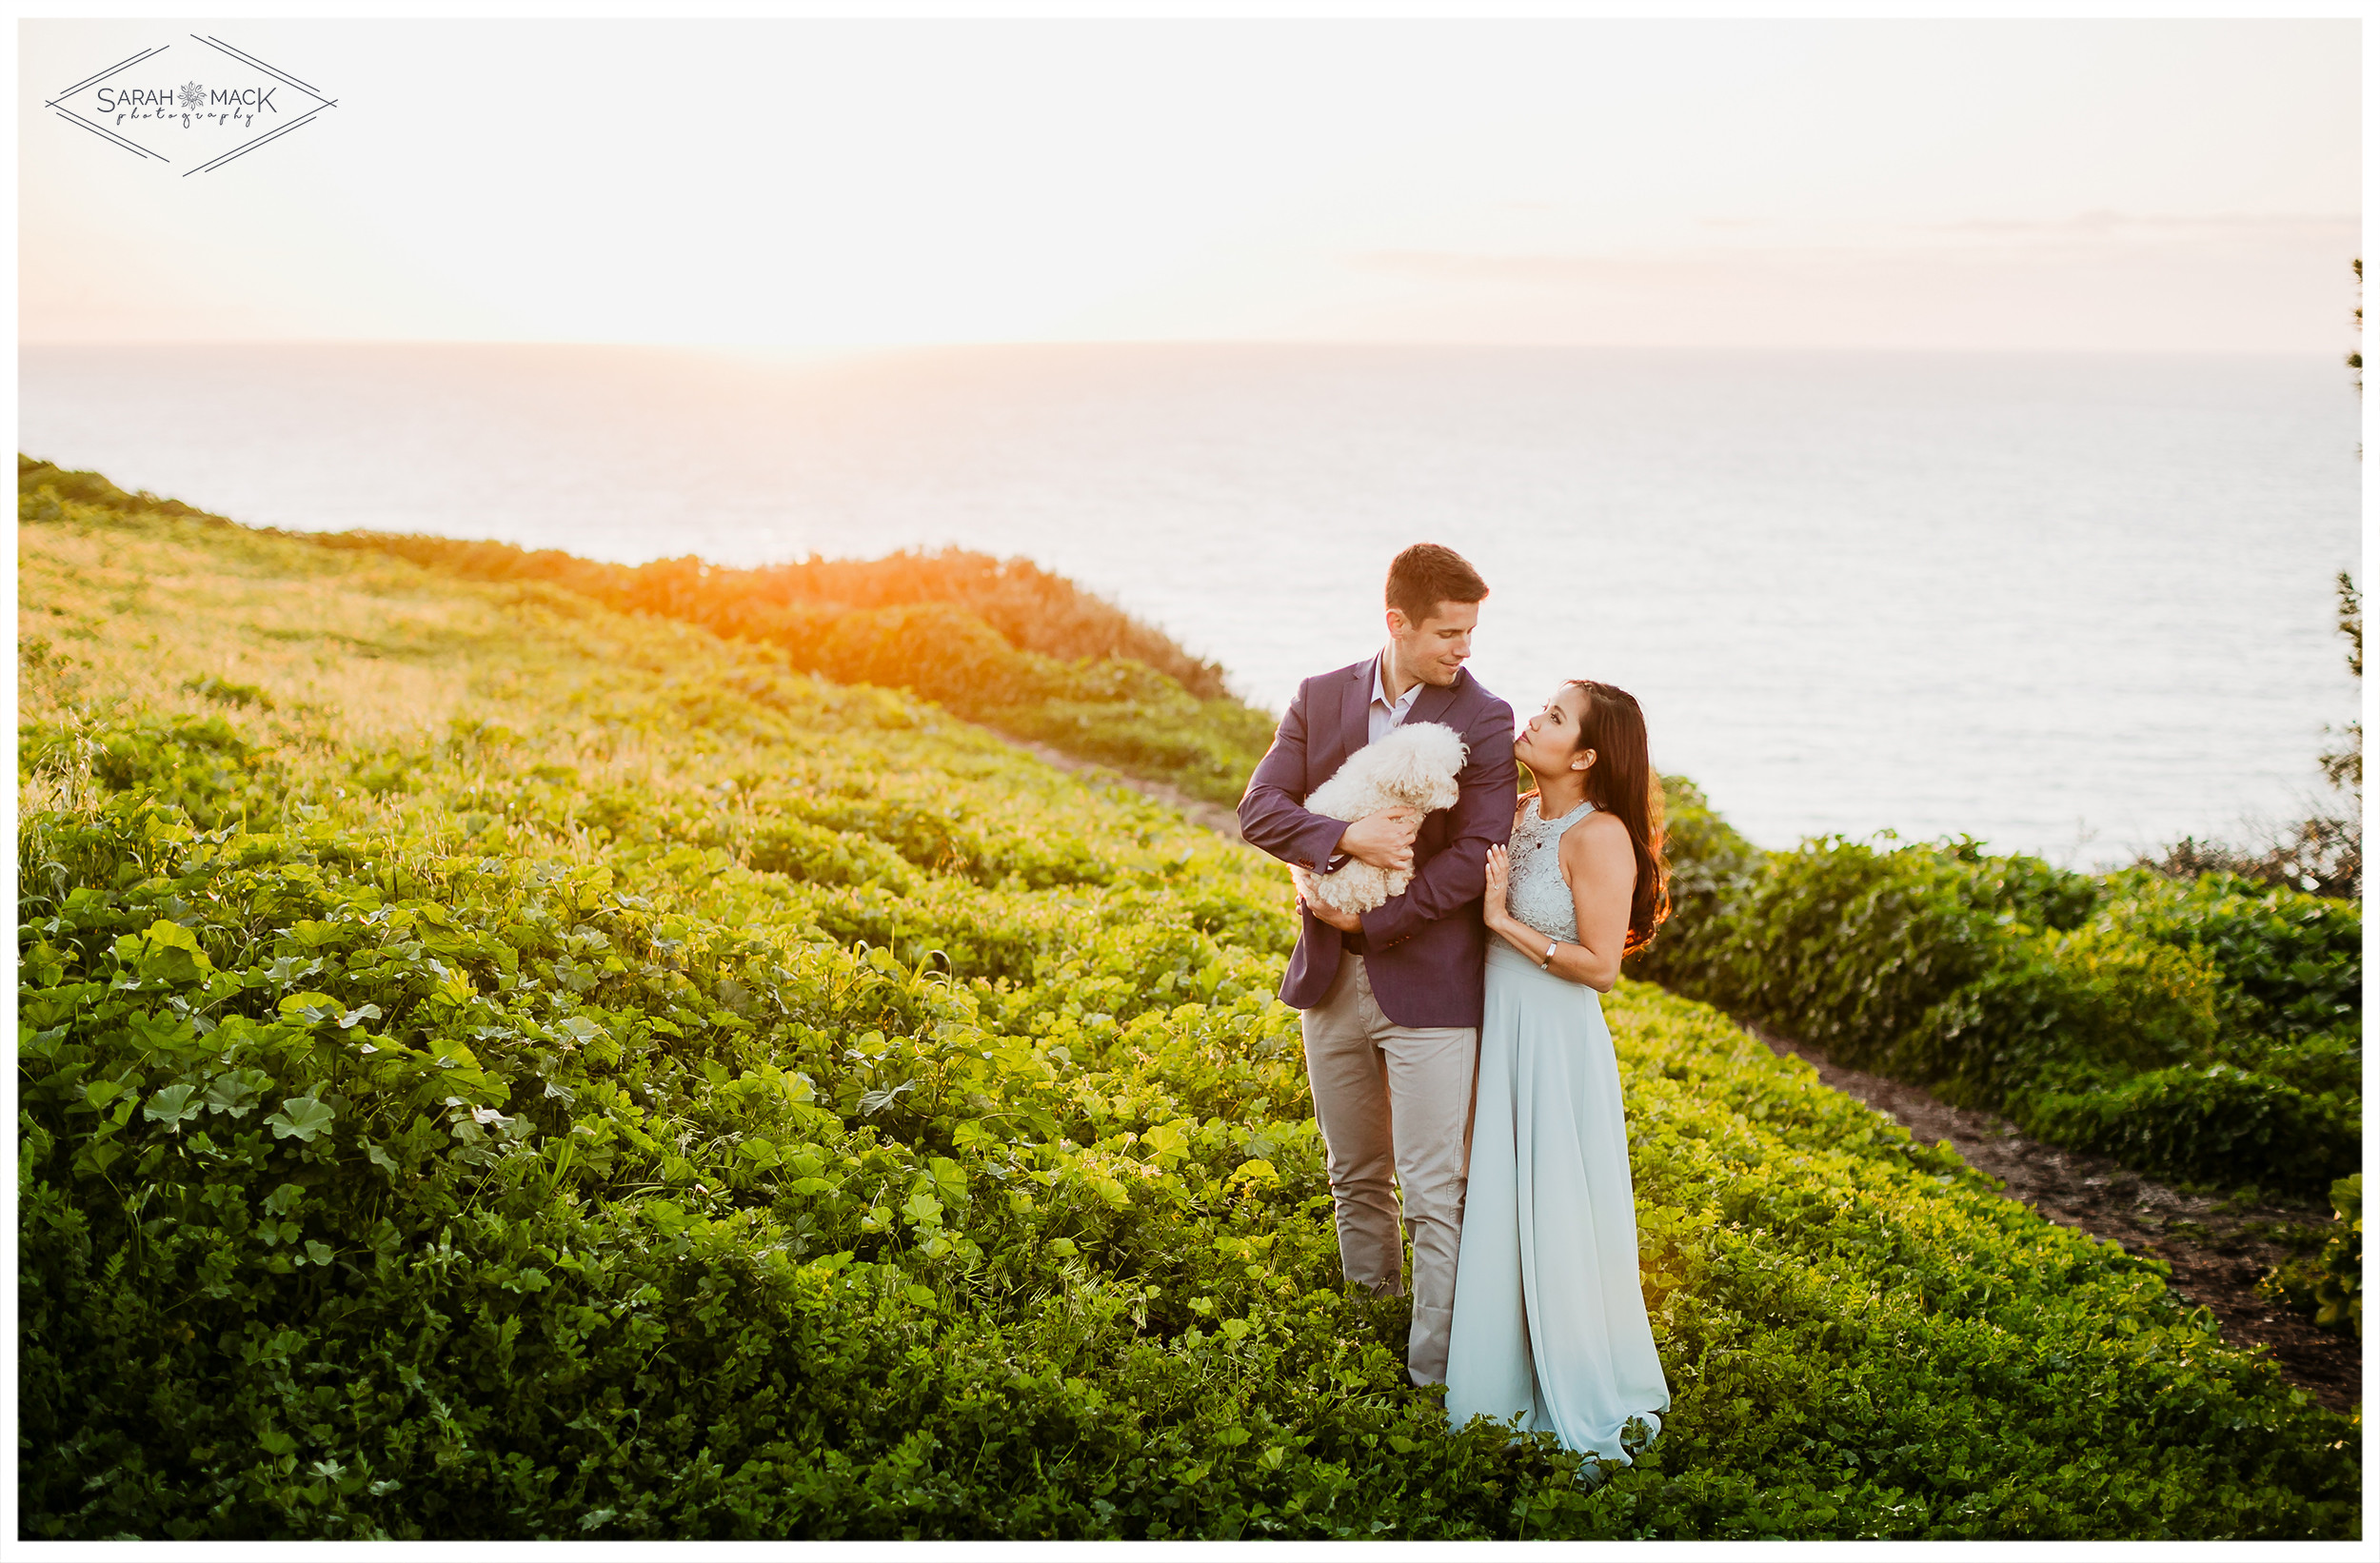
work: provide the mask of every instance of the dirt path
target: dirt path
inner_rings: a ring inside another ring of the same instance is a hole
[[[2109,1159],[2034,1142],[1994,1115],[1951,1107],[1920,1089],[1889,1078],[1834,1065],[1817,1050],[1754,1026],[1750,1028],[1773,1052],[1799,1057],[1815,1066],[1824,1083],[1854,1097],[1905,1127],[1923,1141],[1948,1140],[1969,1164],[2004,1183],[2003,1193],[2054,1221],[2117,1242],[2128,1251],[2164,1260],[2172,1267],[2171,1290],[2213,1312],[2229,1343],[2268,1346],[2285,1376],[2336,1411],[2350,1412],[2361,1406],[2360,1339],[2350,1332],[2327,1332],[2255,1293],[2257,1277],[2294,1251],[2272,1240],[2272,1229],[2325,1219],[2329,1212],[2269,1206],[2236,1208],[2214,1198],[2184,1195],[2125,1170]]]
[[[1121,784],[1180,810],[1192,821],[1235,841],[1243,841],[1235,810],[1195,798],[1167,783],[1140,779],[1070,755],[1045,743],[1002,734],[1003,741],[1029,752],[1051,766],[1073,774],[1090,770],[1105,770]]]
[[[2172,1267],[2171,1290],[2215,1315],[2225,1339],[2237,1346],[2267,1346],[2288,1381],[2306,1389],[2331,1409],[2350,1413],[2361,1407],[2361,1341],[2353,1334],[2324,1331],[2255,1292],[2256,1280],[2296,1251],[2273,1239],[2274,1229],[2327,1219],[2328,1210],[2266,1206],[2237,1208],[2215,1198],[2184,1195],[2125,1170],[2112,1160],[2032,1141],[1995,1115],[1950,1107],[1918,1087],[1832,1064],[1819,1051],[1753,1025],[1749,1029],[1775,1053],[1800,1057],[1815,1066],[1823,1082],[1875,1109],[1926,1141],[1947,1140],[1970,1165],[2003,1183],[2003,1193],[2050,1219],[2116,1242],[2130,1252],[2163,1260]],[[1164,784],[1114,774],[1125,785],[1180,809],[1194,821],[1236,841],[1241,839],[1235,813]],[[1094,767],[1047,745],[1010,739],[1040,758],[1071,773]]]

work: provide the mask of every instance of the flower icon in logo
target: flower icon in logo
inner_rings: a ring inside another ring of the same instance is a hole
[[[205,100],[205,89],[201,84],[192,82],[184,84],[179,89],[178,95],[182,108],[186,110],[195,110],[203,107]]]

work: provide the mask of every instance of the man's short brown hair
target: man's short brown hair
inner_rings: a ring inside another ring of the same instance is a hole
[[[1474,603],[1490,595],[1488,586],[1470,564],[1450,548],[1430,542],[1411,545],[1397,555],[1390,565],[1385,585],[1385,604],[1401,612],[1410,623],[1418,625],[1431,617],[1438,603],[1446,602]]]

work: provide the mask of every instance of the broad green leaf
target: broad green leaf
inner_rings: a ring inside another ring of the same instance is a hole
[[[450,1038],[438,1038],[431,1040],[430,1049],[433,1058],[441,1062],[462,1068],[475,1070],[479,1067],[477,1058],[468,1047],[459,1039]]]
[[[75,1157],[74,1167],[78,1174],[92,1176],[104,1176],[111,1165],[126,1153],[126,1145],[119,1139],[94,1139],[84,1144]]]
[[[245,1117],[258,1105],[261,1093],[272,1085],[271,1078],[259,1070],[242,1069],[219,1076],[210,1081],[203,1100],[209,1113],[228,1113],[236,1118]]]
[[[280,956],[262,968],[261,974],[276,985],[284,986],[324,970],[320,959],[302,959],[291,956]]]
[[[335,1118],[335,1110],[312,1097],[284,1098],[282,1111],[269,1116],[264,1120],[277,1138],[294,1138],[308,1143],[328,1128]]]
[[[141,957],[137,968],[144,979],[178,983],[202,983],[216,970],[205,955],[176,948],[149,951]]]
[[[142,935],[118,937],[113,947],[119,960],[132,967],[143,979],[173,982],[202,981],[215,970],[189,929],[169,920],[158,919]]]
[[[204,1109],[204,1102],[192,1099],[197,1094],[196,1086],[184,1083],[167,1087],[155,1094],[144,1108],[145,1119],[164,1123],[177,1130],[184,1120],[197,1117]]]
[[[467,1144],[479,1144],[490,1130],[502,1130],[510,1122],[501,1111],[492,1107],[470,1103],[460,1098],[450,1097],[445,1099],[448,1107],[452,1136]]]
[[[337,998],[326,993],[308,991],[289,995],[281,999],[277,1006],[279,1013],[312,1022],[333,1018],[343,1013],[346,1007]]]
[[[195,936],[190,930],[176,922],[161,919],[152,922],[143,937],[152,947],[178,949],[193,955],[199,955],[203,953]]]

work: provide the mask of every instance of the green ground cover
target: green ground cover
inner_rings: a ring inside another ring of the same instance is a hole
[[[1629,1099],[1648,1306],[1676,1398],[1663,1434],[1630,1468],[1600,1467],[1482,1424],[1446,1431],[1435,1397],[1401,1383],[1402,1304],[1343,1296],[1293,1015],[1269,998],[1294,930],[1278,866],[1126,792],[1061,775],[915,699],[815,680],[775,648],[605,608],[545,583],[466,584],[399,561],[37,491],[20,506],[20,1505],[29,1536],[2350,1536],[2359,1534],[2357,1422],[2324,1410],[2167,1293],[2158,1266],[2042,1221],[1702,1005],[1630,980],[1609,1001]]]

